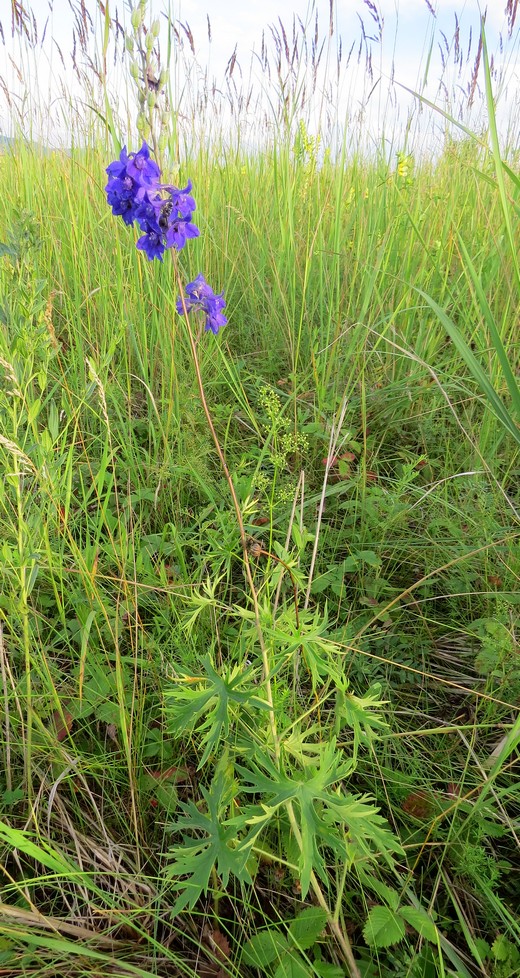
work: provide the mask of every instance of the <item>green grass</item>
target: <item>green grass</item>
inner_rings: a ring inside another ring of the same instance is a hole
[[[217,291],[225,287],[229,323],[216,338],[204,334],[196,349],[207,402],[229,468],[250,551],[243,551],[239,521],[201,400],[186,323],[174,311],[178,290],[172,261],[150,263],[134,249],[135,232],[112,217],[104,196],[105,168],[115,153],[107,145],[43,154],[20,140],[4,153],[0,176],[0,612],[1,719],[0,830],[1,865],[0,968],[11,975],[164,975],[471,976],[506,978],[520,973],[518,953],[518,578],[518,273],[514,240],[519,179],[500,155],[489,76],[490,153],[476,139],[450,140],[436,162],[414,160],[405,176],[381,156],[321,157],[304,124],[252,155],[223,146],[181,156],[178,183],[192,178],[201,236],[180,255],[183,282],[202,272]]]

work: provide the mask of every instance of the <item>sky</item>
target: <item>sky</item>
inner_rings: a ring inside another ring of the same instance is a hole
[[[497,69],[496,89],[504,121],[515,112],[519,86],[518,24],[500,52],[500,35],[505,43],[509,32],[505,10],[507,0],[492,0],[484,6],[473,0],[333,0],[335,32],[330,44],[331,64],[335,64],[340,36],[344,60],[353,43],[352,68],[359,55],[361,65],[366,65],[368,51],[371,57],[371,75],[363,70],[345,72],[335,94],[340,114],[361,113],[374,132],[391,116],[404,122],[414,101],[405,90],[404,85],[455,112],[453,98],[468,87],[477,50],[480,18],[485,9],[488,47]],[[250,80],[252,85],[265,85],[258,59],[264,34],[272,58],[276,52],[271,27],[279,28],[279,16],[289,36],[294,14],[307,28],[308,37],[314,30],[314,12],[318,12],[321,37],[328,37],[329,0],[263,0],[259,3],[243,0],[169,0],[173,18],[191,27],[195,48],[195,60],[188,51],[195,77],[204,75],[222,91],[227,66],[235,48],[240,69],[235,69],[235,81]],[[54,106],[59,96],[59,77],[69,86],[76,85],[70,67],[73,19],[71,6],[80,6],[80,0],[23,0],[33,10],[41,36],[45,22],[49,18],[44,44],[24,63],[23,78],[31,77],[31,96],[39,95]],[[10,16],[1,12],[6,0],[1,0],[0,15],[5,41],[0,47],[0,76],[9,92],[16,92],[19,82],[8,54],[17,65],[22,56],[11,36]],[[112,17],[117,10],[120,21],[129,23],[129,2],[109,0]],[[0,131],[8,131],[9,116],[0,91]],[[458,24],[462,59],[455,65],[454,33]],[[159,14],[167,5],[160,0],[149,0],[152,13]],[[62,50],[66,66],[65,72],[51,40]],[[95,0],[85,0],[89,10],[95,11]],[[208,14],[211,26],[211,44],[208,40]],[[390,78],[396,83],[388,97]],[[445,89],[439,88],[439,78],[444,79]],[[60,128],[57,114],[52,125]],[[325,90],[325,78],[318,80]],[[479,112],[483,103],[476,100]]]

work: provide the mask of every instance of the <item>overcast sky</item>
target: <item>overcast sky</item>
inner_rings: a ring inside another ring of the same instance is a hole
[[[435,98],[438,93],[438,79],[443,73],[449,89],[467,85],[476,54],[481,15],[485,8],[474,0],[333,0],[336,29],[333,44],[333,54],[341,35],[344,54],[355,41],[357,50],[364,29],[371,50],[374,80],[379,79],[378,96],[382,105],[391,74],[400,83],[417,91],[421,89],[430,50],[428,97]],[[271,25],[277,25],[279,16],[289,33],[294,13],[310,30],[312,6],[307,0],[180,0],[171,0],[170,9],[174,18],[189,25],[194,36],[196,61],[219,83],[236,45],[238,60],[245,74],[250,69],[252,52],[260,52],[263,33],[272,48]],[[69,6],[80,6],[79,0],[24,0],[24,7],[31,7],[39,26],[40,36],[48,18],[45,43],[38,57],[38,80],[31,83],[41,91],[49,90],[49,73],[63,74],[62,66],[51,43],[52,37],[60,47],[67,63],[72,47],[73,15]],[[495,63],[509,84],[507,99],[510,106],[520,88],[518,76],[518,26],[500,52],[499,39],[507,40],[506,0],[489,0],[487,7],[486,32],[490,53],[495,53]],[[10,91],[16,86],[15,72],[8,59],[9,52],[17,60],[19,52],[11,38],[10,16],[0,13],[6,44],[0,44],[0,76],[4,78]],[[314,9],[318,11],[321,36],[326,36],[329,19],[329,0],[315,0]],[[366,77],[362,82],[359,71],[345,98],[362,100],[367,91]],[[461,74],[454,64],[454,35],[458,22],[465,67]],[[110,12],[126,24],[129,19],[129,3],[110,1]],[[149,5],[154,13],[160,13],[168,5],[160,0],[151,0]],[[0,128],[7,130],[6,113],[0,94]],[[380,15],[383,31],[370,11],[372,4]],[[95,0],[85,0],[88,9],[95,11]],[[208,15],[211,26],[211,43],[208,42]],[[471,52],[467,58],[470,33],[472,37]],[[447,65],[443,70],[441,48]],[[1,0],[0,12],[7,1]],[[67,80],[73,83],[72,73]]]

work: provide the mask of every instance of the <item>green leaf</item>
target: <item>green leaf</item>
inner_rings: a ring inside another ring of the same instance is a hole
[[[517,948],[506,936],[502,934],[495,939],[491,947],[491,951],[495,960],[503,962],[517,963],[519,956]]]
[[[402,918],[416,930],[419,935],[432,942],[437,943],[437,928],[430,914],[422,908],[408,907],[402,907],[399,911]]]
[[[242,959],[245,963],[261,969],[279,959],[289,948],[289,944],[286,938],[278,931],[271,928],[261,931],[248,941],[246,943],[243,948]]]
[[[290,938],[299,948],[303,950],[311,948],[322,933],[327,923],[327,915],[325,911],[319,907],[315,906],[304,909],[290,924],[288,934]]]
[[[464,360],[466,365],[488,400],[492,411],[501,424],[512,436],[519,445],[520,443],[520,431],[501,398],[496,392],[485,371],[475,356],[456,325],[434,299],[417,287],[416,292],[422,296],[435,313],[458,351]]]
[[[376,735],[376,732],[387,728],[388,724],[379,714],[370,711],[381,710],[386,703],[380,699],[381,687],[377,683],[362,698],[345,690],[338,689],[337,696],[337,722],[340,731],[343,726],[347,726],[354,731],[354,762],[357,758],[359,746],[369,746]]]
[[[491,958],[491,948],[487,941],[478,937],[474,939],[475,946],[478,953],[483,960]]]
[[[337,684],[342,683],[342,672],[338,665],[341,660],[342,653],[338,646],[328,638],[328,618],[326,609],[313,612],[301,609],[299,615],[299,627],[297,627],[294,614],[286,612],[277,619],[275,628],[271,629],[271,637],[284,652],[288,656],[299,650],[305,665],[312,678],[313,689],[323,684],[323,679],[327,678]]]
[[[359,875],[362,885],[377,894],[392,910],[397,911],[400,903],[400,896],[399,892],[360,867],[359,871]]]
[[[345,972],[343,968],[337,965],[332,964],[321,961],[314,961],[313,966],[315,973],[321,978],[345,978]]]
[[[267,755],[256,753],[256,763],[249,769],[237,764],[237,771],[242,779],[241,792],[261,796],[262,802],[242,809],[240,819],[246,819],[250,829],[246,843],[251,846],[261,831],[267,827],[278,811],[291,805],[298,824],[300,854],[298,864],[303,898],[308,893],[312,871],[327,879],[324,851],[331,848],[342,861],[349,863],[359,856],[367,860],[381,854],[389,865],[393,865],[391,852],[403,853],[396,838],[367,796],[344,794],[339,783],[351,773],[350,759],[344,760],[333,739],[322,747],[321,754],[314,763],[307,763],[304,769],[291,774],[279,769]]]
[[[169,850],[170,859],[165,871],[166,877],[174,878],[173,889],[181,891],[171,913],[175,915],[187,906],[193,908],[202,893],[206,893],[213,870],[219,875],[225,888],[231,874],[241,882],[252,883],[251,877],[247,867],[249,848],[240,844],[237,832],[237,819],[227,820],[222,816],[234,796],[235,789],[222,766],[213,781],[210,790],[201,789],[207,808],[207,813],[201,812],[193,802],[181,803],[180,807],[184,814],[168,827],[182,835],[182,842]]]
[[[0,242],[0,258],[5,256],[16,257],[17,253],[16,249],[3,242]]]
[[[176,686],[166,691],[166,695],[172,702],[172,707],[168,711],[169,727],[178,737],[187,731],[195,731],[200,735],[204,750],[198,769],[204,765],[220,740],[227,738],[231,723],[240,707],[249,707],[258,710],[266,711],[270,709],[269,704],[258,697],[256,687],[252,686],[253,671],[236,665],[229,667],[225,675],[221,677],[215,670],[208,654],[203,661],[205,676],[193,677],[187,672],[179,670],[181,678]]]
[[[404,922],[399,915],[393,912],[390,908],[382,906],[374,906],[369,914],[363,932],[364,939],[369,946],[380,948],[387,947],[399,942],[405,936],[405,927]]]
[[[77,867],[73,866],[61,853],[44,840],[33,841],[31,834],[23,830],[13,828],[0,820],[0,844],[4,844],[11,849],[17,849],[28,857],[35,860],[48,869],[59,875],[69,876],[77,871]]]
[[[305,961],[294,953],[284,955],[277,968],[274,974],[274,978],[309,978],[309,968]]]
[[[381,558],[376,555],[373,551],[361,551],[358,555],[359,559],[370,566],[378,568],[381,567]]]

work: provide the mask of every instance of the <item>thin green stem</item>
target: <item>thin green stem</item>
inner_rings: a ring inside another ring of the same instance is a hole
[[[207,400],[197,351],[197,347],[183,293],[184,285],[179,270],[178,263],[174,254],[175,274],[179,289],[184,320],[185,322],[202,405],[212,437],[229,489],[235,511],[240,534],[246,575],[253,604],[258,639],[261,651],[266,696],[270,709],[270,725],[274,754],[278,765],[281,760],[281,744],[277,730],[271,681],[269,656],[262,629],[257,591],[253,579],[248,549],[248,540],[237,495],[229,468],[212,419]],[[335,937],[350,971],[350,978],[361,978],[348,937],[342,930],[329,906],[314,872],[310,878],[313,892],[318,903],[326,913],[329,928]],[[288,802],[286,806],[291,827],[300,851],[303,851],[303,842],[292,804]]]

